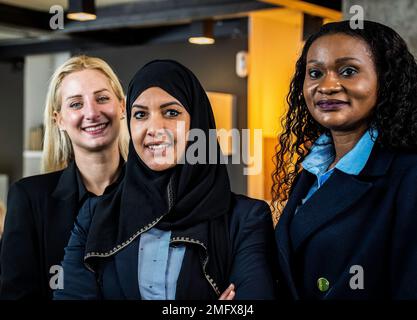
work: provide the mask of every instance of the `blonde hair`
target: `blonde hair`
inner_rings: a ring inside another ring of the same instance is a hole
[[[83,55],[73,57],[68,60],[55,71],[51,78],[47,93],[44,114],[44,125],[45,129],[44,140],[44,145],[42,157],[42,172],[49,172],[61,170],[67,167],[69,162],[74,159],[74,153],[70,138],[66,132],[60,130],[55,120],[54,112],[60,112],[61,108],[61,100],[60,89],[63,79],[71,73],[84,70],[97,70],[104,74],[109,80],[111,87],[119,101],[124,101],[124,94],[123,89],[118,78],[109,65],[103,60],[99,58]],[[122,157],[127,160],[128,144],[129,138],[126,121],[122,121],[118,140],[119,150]]]
[[[0,199],[0,239],[3,233],[4,227],[4,223],[6,210],[4,205],[2,201]]]

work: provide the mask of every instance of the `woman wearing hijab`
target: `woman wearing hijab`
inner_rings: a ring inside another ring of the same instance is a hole
[[[55,299],[217,299],[231,282],[236,286],[236,299],[274,299],[274,282],[272,274],[274,257],[273,226],[269,207],[266,203],[231,193],[226,166],[220,162],[221,152],[216,140],[216,164],[208,164],[209,154],[209,131],[216,128],[211,106],[203,88],[193,73],[179,63],[169,60],[157,60],[149,63],[137,72],[130,84],[127,97],[127,114],[131,142],[124,181],[115,192],[85,207],[81,210],[67,248],[63,263],[65,275],[64,289],[55,291]],[[187,158],[195,144],[205,142],[206,152],[203,163],[191,164]],[[195,128],[204,134],[200,141],[190,139]]]

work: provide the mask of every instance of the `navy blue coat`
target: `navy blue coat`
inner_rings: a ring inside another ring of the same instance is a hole
[[[0,300],[7,299],[52,299],[52,291],[49,285],[50,280],[54,273],[50,271],[52,266],[60,264],[64,254],[64,250],[69,238],[79,206],[79,194],[75,162],[72,163],[64,170],[22,179],[11,186],[8,196],[8,206],[3,237],[0,261],[1,271]]]
[[[303,206],[299,206],[313,183],[315,176],[306,171],[302,171],[293,188],[288,202],[278,223],[275,233],[279,254],[280,275],[279,285],[286,296],[292,299],[373,299],[377,298],[410,299],[417,299],[417,154],[394,152],[390,152],[375,145],[366,166],[358,176],[352,176],[336,170],[329,179]],[[321,277],[329,282],[328,290],[319,290],[318,281]],[[298,213],[294,215],[295,210],[299,205]]]
[[[230,215],[230,241],[232,245],[233,260],[230,281],[236,285],[236,294],[235,299],[274,299],[276,295],[276,282],[273,275],[276,269],[276,251],[271,213],[268,205],[264,202],[236,194],[233,198],[234,205]],[[139,240],[137,239],[113,256],[105,259],[99,264],[96,274],[86,269],[82,262],[85,248],[86,235],[78,233],[75,246],[66,251],[64,267],[64,289],[55,292],[54,298],[59,299],[140,299],[139,285],[137,280],[138,266],[138,252]],[[196,278],[191,280],[190,275],[184,274],[182,268],[177,283],[177,293],[179,288],[188,293],[188,299],[198,300],[213,299],[218,298],[202,273]],[[198,258],[190,260],[195,262],[195,268],[200,269],[201,265]],[[187,246],[186,254],[193,254],[193,246]]]

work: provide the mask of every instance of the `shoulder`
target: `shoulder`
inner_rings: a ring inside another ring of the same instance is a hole
[[[62,173],[62,171],[28,177],[22,179],[12,184],[9,189],[7,201],[7,208],[8,212],[5,220],[16,219],[20,221],[27,220],[27,217],[34,215],[32,217],[45,215],[45,205],[58,184],[59,179]]]
[[[411,174],[415,177],[417,174],[417,150],[400,150],[383,147],[377,144],[374,147],[365,167],[361,173],[364,176],[370,176],[381,177],[383,181],[387,181],[392,188],[396,188],[398,184],[405,179]]]
[[[264,201],[251,198],[246,196],[233,194],[234,205],[229,222],[230,241],[235,252],[239,252],[239,248],[247,248],[259,245],[263,246],[267,243],[273,243],[274,231],[271,211],[269,205]]]
[[[391,175],[390,180],[392,185],[395,178],[397,178],[399,183],[399,189],[397,193],[399,198],[410,197],[415,198],[417,193],[416,185],[417,183],[417,152],[396,152],[396,156],[393,162],[391,170]],[[416,201],[412,201],[413,203]]]
[[[417,151],[410,152],[400,151],[394,151],[395,157],[393,162],[393,166],[396,170],[397,168],[402,170],[409,171],[417,172]]]
[[[414,187],[417,182],[417,152],[395,151],[391,151],[394,155],[389,171],[385,178],[389,182],[391,186],[396,187],[398,184],[407,186],[412,185],[414,190]]]
[[[11,185],[10,190],[11,193],[15,192],[20,193],[25,192],[33,196],[39,195],[50,194],[55,188],[64,170],[59,171],[27,177],[21,179]]]
[[[233,201],[233,211],[244,212],[250,212],[255,211],[253,212],[264,211],[270,211],[268,204],[265,201],[257,199],[251,198],[247,196],[233,193],[232,195]]]
[[[272,219],[270,207],[265,201],[252,198],[242,195],[233,194],[232,196],[233,202],[232,200],[233,207],[232,211],[231,222],[240,224],[245,223],[265,221],[269,222]]]

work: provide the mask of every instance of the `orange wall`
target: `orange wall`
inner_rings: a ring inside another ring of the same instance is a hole
[[[302,12],[288,9],[272,9],[250,13],[249,30],[249,56],[248,97],[248,129],[262,128],[264,141],[263,146],[263,169],[260,174],[248,176],[248,196],[270,200],[271,173],[273,168],[271,156],[273,152],[271,148],[276,140],[277,135],[281,129],[280,120],[286,108],[285,98],[288,92],[290,81],[294,71],[294,66],[302,47]]]

